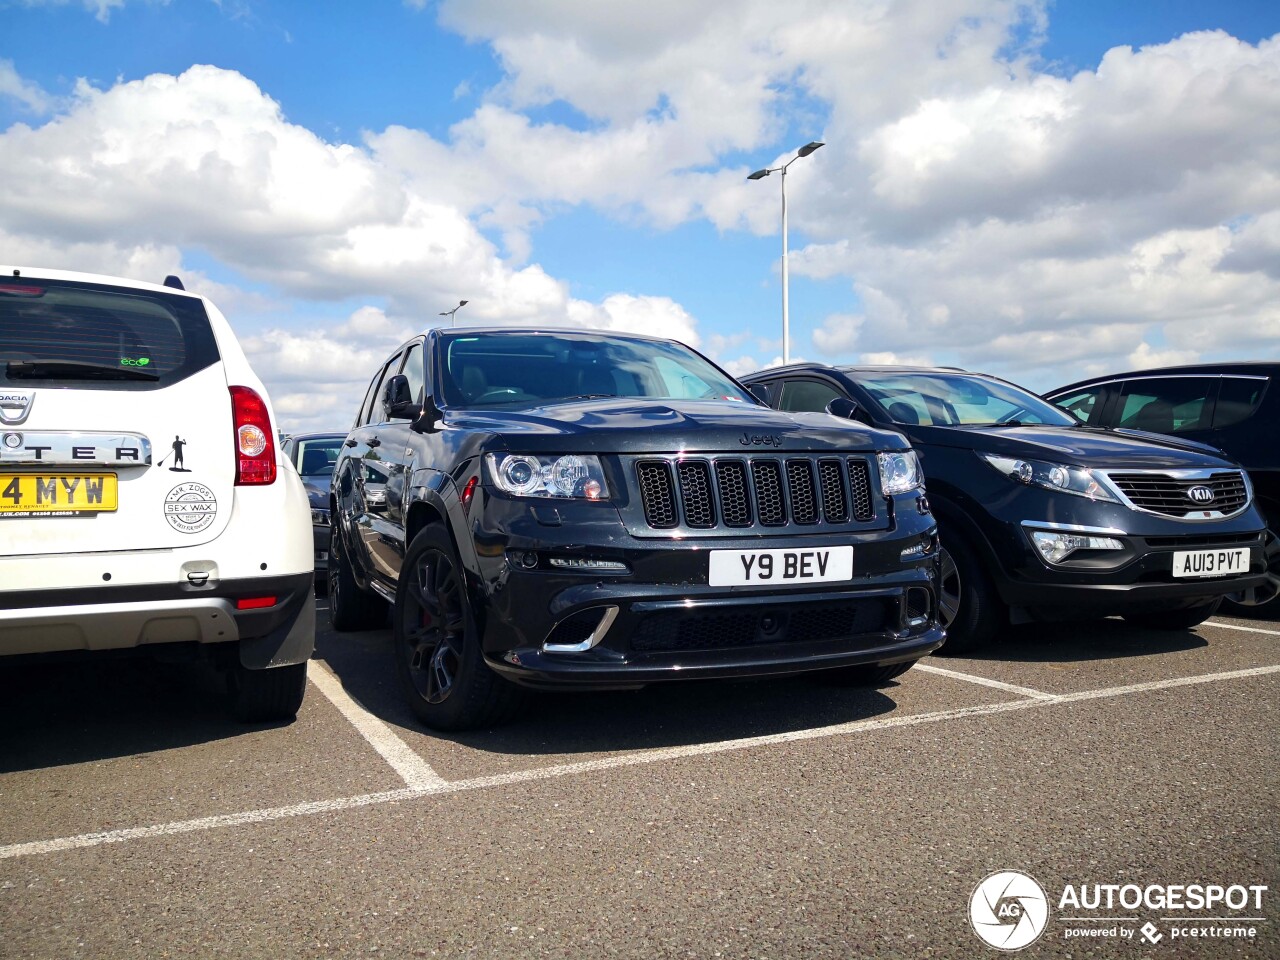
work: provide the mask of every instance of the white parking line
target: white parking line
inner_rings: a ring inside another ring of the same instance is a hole
[[[1275,636],[1280,636],[1280,630],[1270,630],[1225,623],[1210,620],[1204,622],[1203,626],[1210,626],[1240,631],[1264,634]]]
[[[917,663],[914,669],[920,671],[953,678],[1036,699],[1054,699],[1055,695],[1030,688],[1006,683],[993,679],[938,667],[931,664]]]
[[[310,660],[308,667],[308,678],[322,692],[378,753],[401,777],[410,790],[427,791],[440,787],[444,783],[427,762],[412,750],[384,723],[348,695],[340,682],[322,661]]]
[[[772,745],[813,740],[868,731],[925,724],[1096,699],[1120,697],[1158,690],[1262,676],[1280,672],[1280,665],[1269,666],[1032,698],[929,713],[858,721],[832,726],[712,743],[672,747],[446,783],[432,772],[432,785],[156,825],[1,846],[0,860],[7,859],[245,824],[253,824],[418,798],[555,778],[586,772],[598,771]],[[325,670],[328,680],[337,685],[337,680]]]

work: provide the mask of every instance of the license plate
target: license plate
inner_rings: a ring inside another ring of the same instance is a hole
[[[1247,573],[1250,565],[1250,550],[1246,548],[1186,551],[1176,551],[1173,555],[1173,576],[1181,578],[1208,577]]]
[[[710,552],[708,583],[712,586],[734,586],[754,584],[787,584],[851,580],[853,573],[853,546],[846,546],[789,550],[777,549],[748,551],[718,550]]]
[[[75,517],[117,510],[117,474],[6,474],[0,473],[0,518],[49,517]]]

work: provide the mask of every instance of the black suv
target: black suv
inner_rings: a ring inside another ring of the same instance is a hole
[[[375,374],[335,469],[329,583],[331,621],[339,631],[379,625],[391,602],[396,666],[414,712],[430,727],[454,730],[498,721],[514,707],[518,687],[631,688],[659,680],[777,674],[837,668],[850,680],[875,684],[899,675],[944,640],[936,618],[937,528],[921,489],[916,459],[903,437],[822,416],[777,413],[760,404],[728,375],[684,345],[652,338],[569,331],[470,328],[431,331],[404,344]]]
[[[1152,369],[1088,379],[1051,391],[1044,396],[1090,425],[1173,435],[1215,446],[1245,467],[1253,486],[1258,505],[1270,528],[1267,539],[1269,581],[1237,598],[1245,605],[1261,607],[1255,612],[1280,619],[1280,518],[1280,377],[1280,361],[1214,363]]]
[[[994,635],[1004,623],[1046,618],[1098,617],[1119,614],[1136,623],[1163,628],[1186,628],[1211,616],[1225,595],[1265,583],[1263,522],[1244,471],[1205,445],[1152,435],[1134,436],[1086,426],[1069,414],[1005,380],[951,368],[834,367],[806,363],[767,370],[744,379],[782,411],[827,411],[905,434],[921,457],[942,540],[941,616],[949,631],[946,652],[964,652]]]

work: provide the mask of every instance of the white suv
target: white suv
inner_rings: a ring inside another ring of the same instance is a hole
[[[301,705],[314,634],[312,535],[307,494],[290,462],[275,455],[276,424],[264,387],[251,369],[224,316],[207,299],[184,292],[176,277],[158,285],[77,273],[0,266],[0,655],[44,655],[162,645],[166,656],[205,655],[226,671],[233,710],[244,721],[292,719]]]

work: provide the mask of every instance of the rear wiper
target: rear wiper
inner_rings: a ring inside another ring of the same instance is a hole
[[[95,380],[131,380],[155,382],[161,379],[158,375],[141,370],[80,361],[52,360],[33,360],[29,361],[9,361],[6,366],[7,375],[12,379],[57,378]]]

